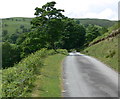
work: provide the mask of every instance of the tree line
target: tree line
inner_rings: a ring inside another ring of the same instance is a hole
[[[43,48],[52,49],[53,49],[56,51],[58,49],[67,49],[68,51],[72,49],[79,49],[90,43],[88,42],[90,42],[98,36],[103,34],[102,33],[107,30],[99,26],[93,25],[83,26],[85,25],[80,24],[75,20],[67,17],[62,14],[64,11],[65,10],[55,8],[55,6],[56,2],[52,1],[47,3],[40,8],[36,7],[35,9],[35,13],[36,17],[31,21],[32,26],[30,32],[27,32],[20,35],[19,36],[16,41],[13,47],[9,42],[4,42],[3,45],[3,68],[5,68],[11,66],[15,63],[20,61],[21,59],[34,52]],[[7,54],[8,49],[9,47],[9,52],[11,53]],[[21,28],[24,28],[22,25]]]

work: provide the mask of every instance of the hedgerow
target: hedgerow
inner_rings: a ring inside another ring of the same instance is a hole
[[[29,93],[33,90],[31,89],[35,86],[33,86],[33,82],[35,81],[35,76],[39,74],[40,74],[39,67],[40,69],[43,65],[44,67],[44,59],[46,56],[55,54],[57,53],[53,50],[42,49],[30,55],[26,58],[25,58],[13,67],[11,67],[7,69],[3,69],[2,72],[2,97],[26,97],[29,95],[26,93]],[[59,49],[58,52],[61,53],[67,53],[67,51],[65,50]]]

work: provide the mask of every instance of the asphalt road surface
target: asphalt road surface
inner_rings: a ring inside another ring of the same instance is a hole
[[[62,92],[63,97],[118,97],[118,73],[113,70],[96,59],[79,53],[77,52],[73,53],[69,53],[69,56],[67,56],[63,63],[63,86],[64,90]]]

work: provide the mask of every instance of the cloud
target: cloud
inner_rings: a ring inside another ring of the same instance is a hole
[[[65,15],[71,18],[81,18],[88,17],[94,18],[94,17],[98,18],[115,19],[117,20],[118,12],[118,0],[53,0],[57,2],[56,7],[65,10]],[[1,18],[4,17],[34,17],[35,7],[40,7],[46,3],[52,1],[52,0],[2,0],[0,4],[0,8]]]
[[[64,0],[64,2],[61,1],[63,0],[57,0],[58,2],[57,8],[58,6],[58,8],[62,8],[65,9],[65,15],[72,18],[99,18],[103,19],[102,18],[114,20],[117,20],[118,14],[118,0]]]
[[[94,18],[107,19],[116,20],[117,18],[117,12],[116,12],[109,8],[107,8],[105,9],[99,13],[95,12],[97,13],[93,13],[91,12],[87,13],[83,16],[82,17],[90,18]]]

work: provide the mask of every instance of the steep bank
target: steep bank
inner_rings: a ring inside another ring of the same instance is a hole
[[[120,73],[120,70],[118,68],[118,55],[119,57],[118,52],[118,46],[119,42],[118,44],[118,39],[120,36],[120,34],[116,36],[102,41],[85,49],[85,50],[82,52],[86,54],[97,58],[109,66],[117,71],[119,71]]]

